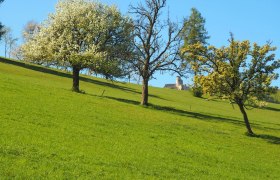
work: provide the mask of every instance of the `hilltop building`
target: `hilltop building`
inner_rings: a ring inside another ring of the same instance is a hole
[[[177,76],[176,79],[176,83],[174,84],[165,84],[164,88],[167,88],[181,90],[188,90],[189,89],[185,84],[184,86],[183,81],[180,76]]]

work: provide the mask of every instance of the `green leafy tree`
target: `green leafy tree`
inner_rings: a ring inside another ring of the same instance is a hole
[[[198,43],[198,42],[204,44],[202,45],[207,45],[207,39],[211,38],[208,35],[207,29],[206,31],[205,26],[205,20],[202,16],[200,12],[195,8],[192,8],[190,17],[185,19],[183,29],[181,35],[183,36],[185,45],[190,45]]]
[[[110,56],[106,56],[103,60],[99,61],[97,61],[91,65],[89,67],[90,73],[98,74],[103,76],[105,79],[110,80],[108,79],[112,80],[116,78],[123,78],[129,75],[129,63],[124,59],[119,59],[117,58],[111,59]]]
[[[207,39],[209,39],[208,33],[205,28],[205,20],[202,16],[200,12],[195,8],[192,8],[190,17],[185,19],[182,33],[181,34],[184,40],[184,44],[182,48],[182,49],[187,46],[199,43],[203,44],[205,47],[207,44]],[[192,89],[193,91],[194,96],[199,97],[203,96],[202,95],[202,90],[194,81],[194,85]],[[182,58],[186,60],[186,67],[188,63],[189,64],[194,63],[198,60],[196,59],[190,59],[189,56],[184,55],[184,53],[182,53]],[[194,78],[197,74],[196,70],[194,71]]]
[[[130,66],[130,64],[128,60],[132,58],[133,54],[133,43],[134,39],[133,34],[133,23],[131,19],[122,17],[120,14],[113,16],[108,16],[106,19],[108,26],[104,32],[104,39],[102,47],[101,47],[103,51],[106,51],[106,56],[102,59],[89,66],[90,70],[97,74],[103,75],[107,79],[122,78],[128,75],[128,71]]]
[[[271,86],[272,80],[278,79],[278,74],[274,71],[280,67],[280,60],[275,60],[275,54],[271,53],[277,49],[271,46],[269,42],[262,47],[255,43],[252,46],[249,41],[244,41],[240,42],[235,40],[232,35],[230,41],[230,45],[227,47],[217,48],[213,46],[206,47],[199,43],[185,47],[183,50],[188,54],[189,58],[193,58],[198,60],[193,65],[194,70],[202,74],[195,76],[195,81],[203,87],[204,92],[222,99],[229,99],[231,103],[236,103],[241,111],[247,130],[248,134],[253,134],[246,111],[247,107],[262,106],[266,105],[264,101],[268,94],[274,92],[276,88]]]
[[[39,31],[29,40],[22,46],[23,55],[26,60],[39,61],[43,61],[47,63],[54,63],[58,65],[72,68],[73,72],[73,81],[72,90],[76,92],[80,92],[79,85],[79,74],[82,69],[89,67],[97,62],[101,62],[106,60],[107,55],[110,55],[110,51],[107,52],[109,44],[108,42],[118,38],[118,33],[108,33],[108,31],[112,32],[121,31],[127,32],[130,30],[123,30],[124,28],[133,27],[123,24],[130,23],[130,19],[123,16],[121,14],[115,6],[109,6],[89,0],[60,0],[56,7],[55,13],[51,14],[47,20],[39,27]],[[127,42],[119,42],[120,47]]]

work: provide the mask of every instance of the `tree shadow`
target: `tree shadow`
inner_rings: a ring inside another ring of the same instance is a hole
[[[72,74],[71,74],[57,70],[42,66],[29,64],[24,62],[11,60],[0,58],[0,62],[1,62],[18,66],[28,69],[32,70],[49,74],[56,75],[62,77],[68,78],[72,78]],[[92,79],[86,77],[80,76],[80,80],[86,82],[93,83],[99,85],[108,87],[113,88],[119,89],[124,91],[128,91],[134,93],[140,94],[140,92],[135,90],[134,89],[118,85],[112,83],[99,81]]]
[[[20,66],[20,67],[36,71],[59,76],[62,77],[68,78],[72,78],[72,74],[71,74],[57,70],[42,66],[26,63],[22,61],[18,61],[7,59],[6,59],[0,57],[0,62],[13,65]],[[85,82],[92,83],[98,85],[112,88],[117,89],[128,92],[141,95],[141,92],[136,90],[135,89],[124,86],[121,86],[113,83],[113,81],[111,82],[104,82],[81,76],[80,75],[80,80]],[[167,100],[163,98],[156,95],[151,94],[148,96],[164,100]]]
[[[280,145],[280,137],[270,135],[264,134],[258,134],[260,135],[256,134],[258,135],[254,135],[251,137],[258,138],[265,140],[269,143],[273,144]]]
[[[280,112],[280,109],[271,107],[264,107],[260,108],[263,109],[273,111]]]
[[[274,126],[280,126],[280,124],[277,123],[265,122],[265,124],[270,124]],[[257,121],[261,123],[263,122]],[[279,130],[280,130],[280,129],[279,128]]]
[[[154,109],[159,111],[163,111],[169,113],[188,117],[195,118],[199,120],[210,121],[220,121],[229,122],[236,125],[242,125],[243,127],[243,122],[239,121],[238,120],[231,117],[229,117],[227,118],[209,114],[205,114],[183,110],[178,109],[171,107],[156,105],[149,103],[149,106],[144,106],[145,108]],[[134,105],[139,105],[141,104],[137,101],[126,99],[113,97],[105,96],[103,97],[109,99],[113,100]]]
[[[221,117],[214,114],[205,114],[194,112],[183,110],[178,109],[171,107],[162,106],[156,105],[151,104],[151,108],[158,110],[160,110],[173,113],[178,115],[192,117],[201,120],[208,121],[212,121],[221,122],[221,121],[230,123],[236,125],[240,126],[244,126],[244,122],[237,119],[238,118],[230,117],[224,117],[226,116]],[[265,127],[260,123],[253,122],[249,123],[256,128],[266,130],[264,129],[276,130],[280,130],[279,128]]]
[[[140,105],[140,102],[138,101],[131,100],[127,99],[119,98],[107,96],[102,96],[105,98],[118,101],[121,102],[134,105]]]
[[[171,107],[155,105],[150,103],[148,107],[147,105],[145,108],[156,109],[154,110],[163,111],[169,113],[187,117],[194,118],[198,120],[213,122],[222,122],[231,123],[231,124],[244,127],[245,126],[243,122],[244,121],[239,121],[239,120],[232,117],[222,117],[212,114],[205,114],[178,109]],[[270,143],[276,144],[280,144],[280,138],[275,136],[267,135],[255,135],[252,137],[255,137],[263,139]],[[105,96],[103,97],[109,99],[113,100],[134,105],[139,105],[141,104],[137,101],[126,99],[113,97]],[[257,123],[251,123],[254,127],[259,129],[263,129],[280,130],[278,129],[267,127],[262,127],[262,125]]]
[[[240,126],[244,126],[244,123],[235,119],[231,117],[227,118],[209,114],[205,114],[177,109],[172,107],[162,106],[151,104],[145,108],[149,108],[170,113],[174,114],[188,117],[195,118],[199,120],[210,121],[217,121],[215,122],[221,121],[226,122]],[[55,75],[68,78],[72,78],[71,74],[51,69],[46,67],[29,64],[24,62],[5,59],[0,57],[0,62],[8,64],[10,64],[22,67],[28,69],[36,71]],[[87,82],[92,83],[99,85],[113,88],[133,93],[140,94],[142,93],[134,89],[118,85],[111,83],[99,81],[85,77],[80,77],[80,80]],[[270,143],[275,144],[280,144],[280,138],[275,136],[269,135],[262,134],[258,135],[254,135],[253,137],[264,139]],[[107,96],[98,96],[126,103],[136,105],[141,104],[137,101],[136,101],[120,98],[111,97]],[[269,107],[265,107],[265,110],[266,109],[274,111],[280,111],[280,109]],[[149,95],[149,96],[165,100],[167,99],[165,99],[155,95]],[[251,124],[259,128],[263,128],[259,125],[261,124],[252,123]]]

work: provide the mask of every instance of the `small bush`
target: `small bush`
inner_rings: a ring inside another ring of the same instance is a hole
[[[266,101],[268,102],[280,104],[280,93],[279,92],[274,94],[273,94],[268,97],[267,97]]]
[[[200,97],[198,98],[202,97],[203,93],[202,88],[200,87],[194,87],[193,86],[192,91],[194,97]]]

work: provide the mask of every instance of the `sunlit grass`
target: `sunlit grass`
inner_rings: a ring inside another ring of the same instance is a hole
[[[279,158],[280,150],[280,105],[270,103],[267,108],[248,111],[248,115],[254,131],[259,137],[249,137],[244,134],[246,130],[238,109],[225,101],[207,101],[202,98],[194,98],[190,92],[156,88],[150,88],[150,107],[146,108],[139,105],[141,97],[141,87],[133,84],[114,83],[100,79],[86,77],[82,78],[80,87],[87,93],[81,94],[71,92],[71,79],[69,75],[49,70],[42,71],[30,65],[17,64],[17,66],[0,62],[0,159],[0,178],[38,179],[45,178],[69,179],[73,178],[138,179],[202,179],[280,179],[280,162]]]

